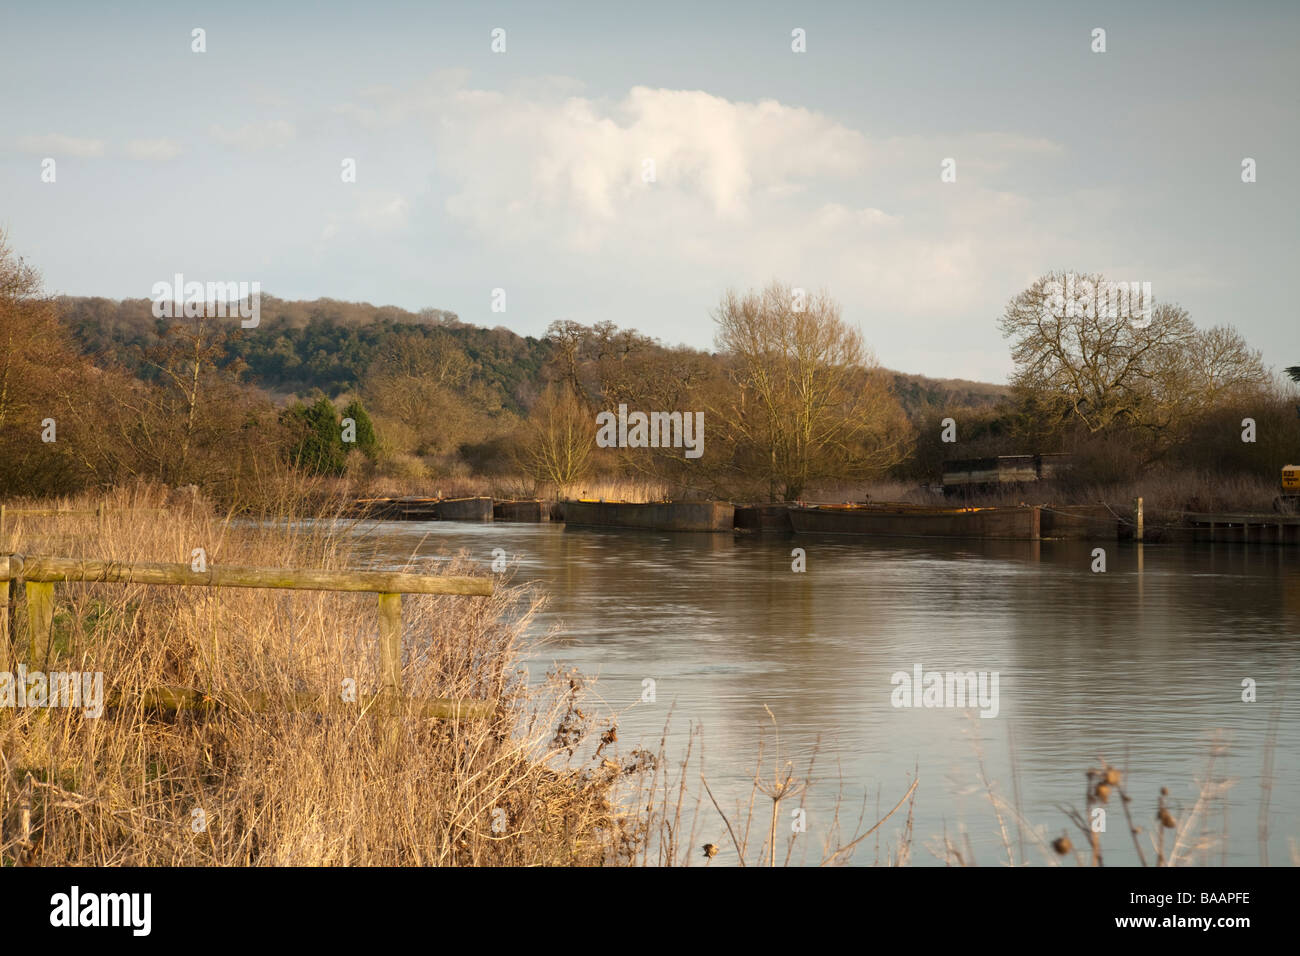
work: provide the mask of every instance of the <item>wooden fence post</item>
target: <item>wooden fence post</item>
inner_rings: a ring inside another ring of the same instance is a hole
[[[19,800],[19,841],[25,850],[31,847],[31,802],[33,786],[33,777],[29,770],[25,777]]]
[[[41,653],[42,647],[48,653],[51,634],[53,612],[54,582],[25,581],[27,606],[29,646],[28,661],[34,666],[40,666],[45,660],[45,655]]]
[[[379,593],[380,656],[381,678],[385,690],[396,696],[401,694],[401,668],[402,606],[400,593]]]
[[[1144,538],[1144,518],[1143,497],[1136,497],[1134,500],[1135,522],[1135,541],[1142,542]]]
[[[10,592],[10,573],[9,568],[10,560],[8,554],[0,554],[0,672],[6,673],[11,672],[10,659],[9,598]],[[1,511],[4,505],[0,505]]]

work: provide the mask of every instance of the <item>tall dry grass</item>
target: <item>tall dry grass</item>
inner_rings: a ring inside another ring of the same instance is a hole
[[[355,478],[286,477],[281,484],[264,486],[256,499],[250,498],[236,503],[241,511],[269,515],[339,513],[358,497],[397,497],[406,496],[455,498],[487,495],[497,500],[530,499],[557,500],[579,498],[599,498],[612,501],[650,502],[686,496],[684,490],[660,481],[631,477],[593,477],[562,486],[536,481],[520,475],[465,475],[432,479],[395,478],[390,476]]]
[[[509,865],[618,863],[630,857],[627,828],[612,792],[624,769],[574,758],[590,728],[563,723],[573,706],[570,676],[557,674],[531,690],[521,674],[521,639],[539,600],[521,587],[500,586],[491,598],[405,596],[403,689],[413,697],[485,697],[498,703],[495,719],[473,722],[425,719],[408,706],[391,715],[357,707],[321,715],[254,703],[304,694],[340,695],[344,679],[355,679],[360,700],[377,690],[377,601],[369,594],[70,583],[58,585],[51,649],[41,669],[104,673],[106,695],[122,702],[95,720],[74,709],[0,709],[0,864],[79,865]],[[156,490],[113,494],[107,520],[10,518],[1,548],[26,553],[188,563],[195,548],[205,548],[209,564],[355,568],[349,537],[325,527],[294,530],[241,523],[215,514],[196,498],[167,501]],[[141,701],[144,691],[163,684],[197,689],[220,705],[211,713],[150,711]],[[18,601],[15,638],[25,634],[23,602]],[[446,573],[475,573],[465,562],[453,562]],[[65,506],[94,507],[94,500],[67,500]]]

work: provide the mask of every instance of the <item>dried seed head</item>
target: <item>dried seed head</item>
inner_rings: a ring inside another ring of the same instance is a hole
[[[1108,768],[1105,773],[1104,778],[1104,782],[1109,785],[1118,785],[1121,779],[1120,774],[1115,768]]]
[[[1095,789],[1095,794],[1098,800],[1103,803],[1107,803],[1112,788],[1106,783],[1099,783]]]
[[[1176,828],[1176,820],[1167,808],[1161,808],[1158,815],[1160,821],[1165,828]]]
[[[1067,835],[1054,840],[1052,845],[1055,852],[1059,855],[1063,856],[1069,853],[1072,849],[1072,844]]]
[[[706,858],[711,858],[715,857],[718,851],[718,847],[711,843],[707,843],[702,846],[703,853]]]

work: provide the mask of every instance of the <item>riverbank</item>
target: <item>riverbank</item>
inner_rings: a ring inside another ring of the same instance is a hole
[[[600,500],[497,501],[485,496],[447,499],[415,497],[361,498],[349,503],[341,512],[354,519],[378,520],[489,522],[562,522],[574,528],[731,534],[850,535],[863,538],[926,537],[1039,540],[1140,541],[1147,543],[1188,545],[1200,542],[1282,545],[1300,545],[1300,515],[1284,513],[1200,512],[1149,513],[1140,497],[1122,511],[1103,503],[1091,505],[949,505],[867,501],[841,504],[739,504],[721,501],[661,501],[644,503]]]
[[[1279,482],[1243,476],[1155,469],[1140,481],[1099,484],[1063,479],[1003,488],[978,488],[950,498],[936,485],[884,480],[849,484],[828,483],[811,488],[801,503],[769,503],[753,499],[733,498],[737,528],[746,531],[793,530],[784,511],[792,506],[899,505],[906,509],[1011,508],[1028,505],[1042,508],[1044,537],[1095,537],[1098,541],[1130,537],[1135,523],[1135,500],[1143,499],[1145,541],[1232,540],[1232,531],[1191,534],[1187,515],[1252,515],[1258,523],[1271,524]],[[563,520],[563,500],[633,505],[704,500],[698,491],[640,479],[591,479],[558,488],[500,476],[464,476],[431,482],[319,480],[297,497],[315,513],[352,512],[359,500],[388,499],[391,511],[412,510],[412,516],[436,518],[436,500],[490,498],[495,502],[541,501],[546,519]],[[498,510],[497,520],[533,520],[525,510],[508,513]],[[381,509],[371,508],[372,515],[381,516]],[[1247,541],[1259,538],[1247,532]]]
[[[485,720],[430,719],[417,704],[364,708],[382,683],[373,643],[380,624],[373,596],[333,592],[75,583],[57,584],[47,654],[23,664],[32,671],[100,673],[110,702],[97,717],[82,708],[0,707],[0,861],[5,865],[573,865],[629,861],[645,822],[627,819],[618,806],[625,770],[569,758],[606,730],[573,718],[573,690],[568,674],[531,686],[524,676],[522,636],[542,599],[532,590],[499,580],[491,598],[407,595],[402,600],[405,650],[401,680],[411,698],[481,698],[495,705]],[[149,491],[111,494],[106,517],[94,516],[97,499],[44,502],[52,510],[90,511],[89,516],[10,516],[0,550],[119,561],[202,561],[209,567],[240,565],[338,570],[361,565],[351,537],[339,530],[252,526],[217,515],[198,499],[177,500]],[[188,688],[204,706],[182,712],[158,707],[157,687]],[[10,650],[19,661],[26,653],[27,603],[16,595]],[[303,697],[335,702],[322,714],[293,707]],[[482,575],[480,565],[453,561],[443,574]]]
[[[1128,692],[1122,720],[1161,726],[1160,750],[1134,765],[1131,793],[1143,815],[1154,813],[1161,785],[1172,787],[1167,853],[1201,859],[1200,827],[1225,798],[1218,776],[1203,788],[1171,753],[1200,754],[1202,743],[1162,721],[1159,687],[1197,687],[1181,660],[1216,660],[1219,644],[1187,645],[1202,620],[1210,641],[1225,631],[1212,610],[1235,594],[1257,621],[1285,620],[1287,585],[1244,587],[1235,548],[1173,576],[1148,555],[1145,586],[1163,612],[1145,617],[1139,642],[1116,656],[1119,631],[1101,642],[1099,658],[1078,660],[1118,592],[1143,593],[1122,551],[1105,576],[1088,573],[1087,545],[1062,542],[1029,551],[1014,540],[971,545],[826,542],[811,558],[810,573],[791,573],[788,544],[760,536],[567,534],[551,524],[370,524],[331,519],[253,523],[216,516],[203,502],[153,493],[110,495],[106,517],[94,515],[97,498],[43,503],[88,514],[10,518],[2,549],[121,561],[189,561],[201,546],[211,566],[378,567],[485,575],[493,548],[549,572],[519,587],[494,574],[498,592],[488,599],[404,597],[404,685],[412,696],[491,698],[501,711],[484,722],[436,720],[418,713],[315,713],[266,705],[329,692],[351,677],[362,699],[376,686],[377,607],[368,595],[59,583],[47,671],[99,672],[124,702],[95,719],[67,710],[0,710],[0,856],[5,864],[202,865],[542,865],[838,863],[850,858],[857,838],[884,821],[856,862],[969,864],[1003,857],[1002,824],[1026,827],[1015,862],[1075,863],[1075,851],[1058,855],[1041,821],[1070,827],[1032,783],[1022,801],[996,756],[969,837],[936,842],[956,808],[943,794],[958,713],[890,710],[890,672],[915,661],[943,665],[925,636],[945,633],[948,594],[980,595],[981,607],[960,608],[962,664],[1004,670],[1002,721],[1020,712],[1032,779],[1049,774],[1037,756],[1093,711],[1112,716],[1080,741],[1112,756],[1126,752],[1106,688],[1154,679]],[[1065,707],[1050,669],[1067,658],[1089,673],[1090,701],[1080,713]],[[1092,755],[1050,751],[1050,788],[1056,800]],[[196,713],[149,704],[149,687],[193,687],[205,705]],[[1000,594],[1023,594],[1028,617],[1008,628],[986,604]],[[636,568],[643,594],[608,602],[610,569]],[[1180,615],[1183,602],[1159,596],[1175,579],[1192,581],[1210,604]],[[1224,646],[1239,670],[1268,675],[1276,667],[1243,651],[1239,625]],[[1105,860],[1123,861],[1128,833],[1114,826]],[[1290,813],[1295,790],[1287,776],[1277,782],[1278,813]],[[1177,725],[1216,726],[1183,703]],[[772,779],[789,757],[798,763],[788,790]],[[1080,864],[1091,862],[1085,835],[1072,831]],[[807,813],[807,836],[789,828],[795,809]],[[25,602],[18,598],[14,635],[25,634]],[[854,736],[883,717],[878,739]],[[428,536],[451,546],[435,558]],[[1004,642],[1029,628],[1034,640]],[[1040,675],[1016,688],[1016,673]],[[1051,627],[1034,629],[1050,607]],[[771,842],[772,817],[785,821]],[[1222,578],[1231,590],[1207,593]]]

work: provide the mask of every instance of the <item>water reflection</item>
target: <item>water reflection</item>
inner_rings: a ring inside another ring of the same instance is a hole
[[[379,561],[438,561],[461,549],[487,566],[498,547],[517,563],[518,579],[539,584],[551,600],[535,626],[557,637],[532,663],[536,675],[552,662],[598,676],[597,692],[620,717],[620,738],[628,750],[640,737],[657,741],[672,705],[672,742],[680,747],[691,721],[703,724],[709,782],[723,804],[746,795],[765,704],[779,719],[783,751],[798,762],[821,739],[821,777],[808,804],[809,835],[829,820],[840,769],[848,803],[892,806],[919,767],[913,862],[937,862],[921,841],[965,827],[978,862],[988,865],[1006,858],[977,764],[977,744],[996,790],[1013,799],[1012,748],[1024,815],[1054,838],[1067,825],[1059,805],[1083,806],[1085,771],[1102,757],[1126,769],[1136,822],[1149,827],[1160,786],[1169,786],[1176,813],[1190,812],[1217,731],[1229,747],[1215,768],[1238,781],[1227,796],[1228,863],[1258,862],[1256,831],[1265,738],[1288,664],[1296,659],[1300,598],[1300,550],[1203,544],[1195,549],[1107,544],[1107,572],[1092,573],[1094,543],[851,539],[569,531],[558,525],[387,523],[368,528],[367,543]],[[991,721],[957,710],[892,707],[890,676],[920,664],[928,671],[998,671],[1000,678],[999,715]],[[1300,802],[1298,674],[1288,687],[1276,747],[1270,821],[1272,861],[1288,860]],[[1105,844],[1108,863],[1136,863],[1119,805],[1114,805]],[[1242,703],[1242,680],[1258,681],[1259,702]],[[656,704],[639,703],[646,677],[656,680]],[[793,573],[791,549],[806,549],[807,572]],[[1216,805],[1210,827],[1219,829],[1224,811]],[[884,827],[887,836],[902,828],[901,816]]]

